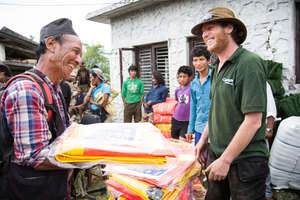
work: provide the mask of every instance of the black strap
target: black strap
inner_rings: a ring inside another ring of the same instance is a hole
[[[54,103],[50,104],[49,101],[48,96],[44,87],[42,81],[30,73],[33,73],[37,75],[45,82],[44,78],[35,70],[33,69],[26,72],[24,72],[21,77],[16,78],[12,77],[10,81],[10,83],[20,78],[24,78],[32,81],[33,80],[28,77],[29,76],[34,79],[34,80],[40,87],[42,91],[44,97],[45,103],[45,107],[47,111],[47,113],[50,109],[53,113],[50,119],[47,119],[48,126],[51,133],[52,137],[49,143],[50,143],[57,137],[57,133],[55,120],[57,116],[60,116],[56,105],[54,102],[53,96],[51,94],[52,102]],[[5,88],[2,89],[6,89],[9,85],[8,83]],[[50,87],[46,84],[45,85],[46,87]]]

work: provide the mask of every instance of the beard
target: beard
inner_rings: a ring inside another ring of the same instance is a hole
[[[228,45],[229,41],[227,37],[227,36],[224,31],[222,31],[220,32],[215,34],[215,40],[214,44],[210,45],[207,45],[207,50],[210,52],[218,53],[223,51],[224,50],[225,50]]]

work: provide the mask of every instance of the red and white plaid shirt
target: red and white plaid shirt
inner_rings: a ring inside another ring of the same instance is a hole
[[[45,100],[42,93],[38,89],[35,82],[26,79],[22,79],[12,82],[3,95],[1,101],[1,111],[7,120],[9,129],[14,139],[14,152],[15,157],[12,162],[22,165],[36,167],[45,160],[49,150],[49,142],[52,136],[47,123],[48,114],[45,106]],[[49,86],[54,102],[57,106],[60,115],[64,123],[65,129],[68,125],[66,120],[70,116],[66,116],[64,111],[63,102],[59,94],[61,91],[59,84],[55,85],[43,73],[36,69],[35,69],[41,76]]]

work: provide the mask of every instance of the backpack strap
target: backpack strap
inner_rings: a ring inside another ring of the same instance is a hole
[[[9,85],[11,83],[15,80],[19,78],[25,78],[30,80],[35,83],[39,83],[36,85],[38,89],[42,94],[45,100],[45,106],[48,113],[48,118],[47,120],[49,123],[53,115],[53,101],[51,92],[49,87],[41,77],[40,76],[33,72],[27,71],[28,72],[14,76],[6,82],[6,84],[1,88],[2,90],[6,89]]]
[[[48,113],[48,121],[49,123],[53,115],[53,111],[54,109],[53,104],[53,100],[50,88],[49,87],[45,81],[37,74],[33,72],[28,71],[28,72],[24,73],[29,75],[35,79],[35,82],[37,82],[41,92],[42,92],[43,96],[45,100],[45,106]]]

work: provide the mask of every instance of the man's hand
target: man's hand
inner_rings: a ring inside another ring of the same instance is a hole
[[[91,90],[95,88],[97,86],[91,83],[90,84],[90,88]]]
[[[197,144],[196,147],[196,157],[200,163],[201,165],[205,165],[206,164],[207,150],[206,152],[207,147],[207,143],[203,143],[201,139]]]
[[[191,143],[191,142],[193,138],[193,134],[192,133],[188,133],[184,136],[186,136],[186,141],[190,143]]]
[[[208,172],[208,179],[212,181],[219,181],[224,180],[227,176],[230,166],[231,163],[226,162],[225,160],[220,157],[221,158],[219,158],[209,165],[205,171],[207,174]]]

